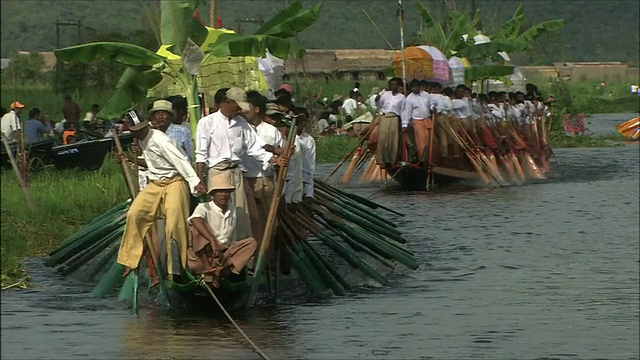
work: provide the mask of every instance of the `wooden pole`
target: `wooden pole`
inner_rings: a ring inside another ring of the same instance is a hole
[[[369,135],[378,124],[378,122],[375,122],[369,129],[361,138],[351,151],[347,154],[345,156],[328,175],[327,175],[323,181],[327,182],[337,171],[357,150],[357,149],[361,147],[361,146],[368,137]]]
[[[430,190],[430,182],[435,182],[433,178],[433,154],[432,156],[433,150],[433,142],[435,130],[436,123],[435,108],[434,108],[431,115],[432,117],[432,128],[430,134],[429,140],[428,161],[428,166],[427,177],[426,190]]]
[[[216,0],[210,0],[209,8],[210,26],[210,27],[215,29],[217,20],[215,16],[216,6]]]
[[[7,139],[3,133],[2,136],[2,141],[9,157],[12,167],[17,177],[24,194],[27,204],[33,211],[34,207],[29,194],[26,183],[25,184],[24,179],[19,169],[15,158],[12,151],[9,143]]]
[[[403,18],[404,16],[402,6],[402,0],[398,0],[398,13],[400,28],[401,51],[402,63],[402,71],[403,85],[405,96],[406,94],[406,65],[405,52],[404,39]]]
[[[278,174],[276,186],[273,194],[270,208],[264,231],[262,240],[256,262],[255,270],[247,303],[247,307],[252,306],[256,296],[260,282],[260,277],[264,266],[265,258],[267,257],[270,243],[275,226],[275,222],[282,194],[287,173],[288,165],[280,167]],[[296,119],[295,116],[289,129],[287,144],[284,155],[287,159],[292,152],[294,147],[296,135]],[[279,269],[274,270],[279,272]]]
[[[374,27],[378,32],[387,44],[391,50],[395,50],[391,43],[388,40],[381,31],[377,25],[369,15],[365,9],[361,9],[370,21]]]

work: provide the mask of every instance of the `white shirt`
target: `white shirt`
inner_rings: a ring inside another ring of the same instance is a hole
[[[322,134],[323,133],[324,133],[329,126],[327,119],[322,118],[318,121],[317,126],[318,124],[318,133]]]
[[[284,188],[284,195],[286,204],[294,203],[298,203],[302,201],[304,189],[302,171],[302,153],[300,140],[300,136],[296,135],[295,142],[295,150],[290,156]]]
[[[471,115],[471,111],[469,107],[469,103],[467,98],[464,98],[460,99],[452,99],[451,102],[452,111],[458,118],[463,119],[469,118]]]
[[[231,246],[236,240],[240,240],[248,237],[248,234],[241,234],[242,229],[237,229],[237,220],[235,207],[231,201],[229,202],[227,211],[223,213],[222,209],[216,205],[212,200],[208,202],[198,204],[194,210],[193,214],[188,219],[189,223],[192,224],[192,219],[197,218],[201,218],[211,229],[217,243],[222,245]]]
[[[167,179],[179,174],[188,182],[191,191],[195,196],[195,188],[200,182],[200,180],[185,154],[179,150],[167,135],[161,131],[149,128],[149,132],[145,138],[139,141],[139,145],[142,150],[142,154],[147,165],[147,176],[151,181],[163,179]]]
[[[356,110],[358,106],[356,100],[352,98],[347,98],[344,102],[342,106],[344,110],[347,115],[355,116]]]
[[[450,110],[450,100],[448,97],[441,94],[435,93],[431,93],[433,94],[429,94],[429,99],[430,101],[429,106],[430,108],[434,108],[436,109],[436,113],[444,113]],[[448,104],[449,102],[449,106],[447,106]]]
[[[262,163],[245,153],[242,157],[242,163],[247,171],[243,175],[248,178],[271,177],[273,176],[273,167],[270,163],[266,169],[263,168]],[[276,127],[263,121],[255,129],[258,136],[264,143],[278,147],[284,147],[284,141],[280,132]]]
[[[507,106],[506,115],[506,119],[510,121],[513,121],[518,122],[521,115],[520,109],[516,106],[510,105]]]
[[[316,144],[314,138],[304,131],[299,137],[299,144],[301,149],[302,161],[302,170],[303,192],[304,197],[314,197],[314,181],[316,157]]]
[[[500,122],[505,121],[505,115],[504,111],[502,107],[496,104],[487,104],[488,108],[492,115],[494,121],[496,122]]]
[[[260,139],[256,132],[248,123],[245,119],[239,116],[233,119],[227,118],[220,110],[201,119],[197,124],[196,137],[196,163],[204,163],[207,168],[212,167],[224,161],[230,161],[238,164],[242,171],[247,171],[241,160],[243,155],[246,154],[251,157],[262,163],[262,169],[267,170],[272,154],[262,148],[266,143]]]
[[[376,100],[377,96],[380,96],[377,94],[373,94],[366,100],[366,104],[371,107],[372,110],[376,110],[377,108]]]
[[[474,120],[482,117],[483,110],[481,105],[477,99],[475,98],[474,97],[471,101],[471,115]]]
[[[7,139],[10,140],[14,137],[14,132],[21,129],[21,123],[19,118],[16,114],[14,110],[12,110],[1,117],[0,121],[0,127],[2,134],[4,134]]]
[[[406,128],[410,124],[412,119],[416,119],[421,120],[426,119],[430,117],[429,104],[429,94],[423,91],[422,90],[419,94],[411,93],[407,96],[405,100],[404,109],[402,114],[401,119],[402,128]]]
[[[394,95],[391,91],[386,91],[381,95],[378,106],[379,104],[380,113],[393,113],[399,116],[401,116],[405,101],[405,96],[399,92]]]

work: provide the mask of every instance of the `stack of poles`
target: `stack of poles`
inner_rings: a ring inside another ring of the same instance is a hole
[[[372,260],[390,269],[395,269],[397,262],[413,270],[419,266],[412,252],[402,247],[406,242],[396,224],[373,212],[374,209],[384,209],[397,215],[401,214],[359,196],[335,188],[320,180],[315,180],[315,194],[313,199],[303,202],[292,211],[282,207],[278,219],[281,235],[277,239],[279,247],[283,248],[291,260],[292,265],[311,293],[318,297],[325,297],[331,294],[344,295],[353,287],[334,266],[330,258],[339,257],[352,268],[358,270],[367,277],[383,285],[388,283],[385,277],[370,260]],[[325,251],[318,251],[318,244],[324,244]],[[310,243],[310,239],[317,240]]]
[[[620,124],[616,125],[616,128],[619,133],[625,137],[634,140],[638,140],[640,137],[640,116],[635,118],[631,119]]]

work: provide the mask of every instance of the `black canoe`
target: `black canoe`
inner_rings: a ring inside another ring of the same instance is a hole
[[[28,144],[27,149],[29,156],[30,169],[37,169],[44,165],[51,163],[51,151],[55,141],[54,139],[48,139],[31,144]],[[0,159],[2,168],[7,169],[11,169],[11,165],[10,158],[4,146],[4,144],[0,150]],[[14,157],[17,155],[18,147],[16,143],[10,145]]]
[[[113,139],[108,138],[103,139],[77,142],[72,144],[56,146],[52,148],[53,162],[58,169],[78,168],[91,171],[97,170],[101,167],[108,152],[112,151]]]

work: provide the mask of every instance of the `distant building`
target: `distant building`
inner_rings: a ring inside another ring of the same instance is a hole
[[[587,79],[591,80],[606,81],[625,81],[638,82],[638,68],[628,66],[628,64],[617,62],[555,62],[553,66],[521,66],[520,69],[528,78],[553,77],[559,76],[565,79],[583,80]]]
[[[301,60],[289,59],[285,60],[284,71],[284,76],[285,80],[299,76],[306,72],[307,76],[314,78],[323,78],[327,80],[336,79],[345,79],[357,81],[364,80],[382,80],[386,79],[386,72],[392,68],[392,63],[396,52],[391,50],[377,49],[309,49]]]

